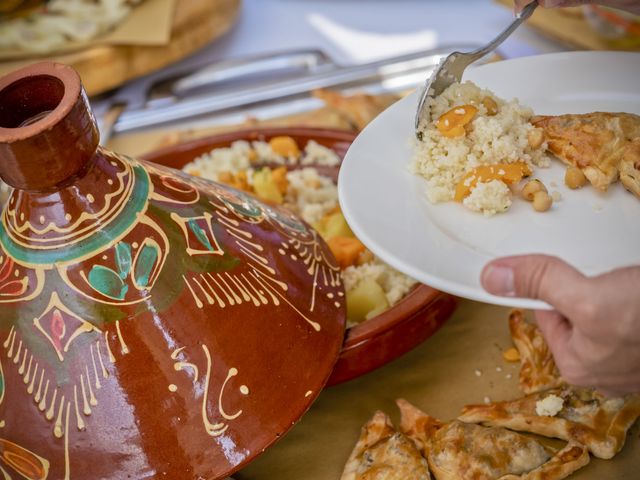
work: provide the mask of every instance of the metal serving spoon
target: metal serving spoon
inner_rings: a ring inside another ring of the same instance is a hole
[[[421,126],[429,122],[430,118],[430,104],[427,99],[436,97],[452,84],[461,81],[463,73],[467,66],[483,57],[499,46],[522,23],[529,18],[538,5],[535,1],[525,7],[513,22],[493,40],[485,46],[468,53],[458,52],[453,52],[443,60],[427,81],[422,92],[418,105],[415,118],[415,133],[418,140],[422,140]]]

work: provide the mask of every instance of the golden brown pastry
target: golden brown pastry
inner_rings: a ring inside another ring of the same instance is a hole
[[[426,461],[411,441],[401,433],[396,431],[389,419],[383,412],[378,411],[368,423],[363,426],[360,437],[346,464],[340,480],[431,480]]]
[[[593,112],[586,114],[569,114],[557,116],[539,116],[532,120],[533,125],[544,129],[548,144],[548,149],[565,163],[580,168],[592,185],[602,191],[606,191],[609,185],[615,182],[624,169],[624,186],[637,195],[640,188],[637,168],[640,163],[640,116],[628,113]],[[624,165],[620,164],[624,157]]]
[[[629,429],[640,415],[640,395],[631,395],[621,398],[606,398],[594,390],[567,385],[558,375],[555,363],[538,327],[527,322],[520,311],[513,311],[508,319],[513,340],[521,354],[520,387],[530,395],[510,401],[498,402],[487,405],[470,405],[463,408],[459,421],[504,427],[519,431],[530,432],[582,444],[598,458],[611,458],[623,448]]]
[[[640,415],[640,396],[633,395],[622,398],[606,398],[592,389],[586,389],[570,386],[561,387],[531,394],[512,401],[498,402],[487,405],[472,405],[464,407],[459,419],[464,422],[479,423],[486,425],[503,427],[519,431],[535,433],[582,444],[596,457],[607,459],[611,458],[623,448],[629,429]]]
[[[521,367],[519,381],[520,388],[527,394],[559,386],[563,383],[551,353],[539,329],[535,326],[527,322],[522,311],[516,309],[509,314],[509,327],[513,341],[520,355]]]
[[[542,445],[533,439],[502,428],[492,428],[456,421],[443,423],[429,416],[404,400],[398,400],[398,405],[401,411],[401,423],[400,430],[413,440],[427,458],[430,470],[437,480],[493,479],[508,480],[531,480],[536,479],[555,480],[564,478],[588,463],[589,455],[584,447],[571,443],[558,452]]]
[[[378,95],[358,94],[347,96],[341,94],[330,90],[318,89],[313,92],[313,96],[322,100],[330,107],[337,111],[352,125],[358,130],[361,130],[379,114],[389,106],[398,100],[398,96],[392,94]]]

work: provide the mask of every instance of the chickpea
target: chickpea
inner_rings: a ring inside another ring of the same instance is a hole
[[[489,116],[497,115],[498,111],[498,106],[496,102],[493,98],[487,96],[482,99],[482,105],[486,108],[488,117]]]
[[[538,128],[534,128],[527,133],[527,138],[529,145],[532,149],[537,149],[543,144],[544,140],[544,134],[543,130]]]
[[[521,194],[524,199],[528,201],[533,201],[534,195],[538,192],[548,192],[545,186],[539,179],[534,179],[527,182],[521,190]]]
[[[322,184],[320,180],[316,178],[311,178],[313,179],[309,179],[305,180],[305,187],[312,189],[317,189],[321,188]]]
[[[544,212],[550,209],[553,201],[550,195],[545,191],[539,191],[534,194],[533,203],[533,209],[539,212]]]
[[[566,170],[564,179],[566,186],[572,189],[576,189],[580,188],[585,185],[587,180],[582,170],[577,167],[573,166],[569,166]]]

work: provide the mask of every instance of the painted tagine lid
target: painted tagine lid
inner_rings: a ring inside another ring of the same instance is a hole
[[[37,480],[110,479],[218,479],[236,471],[285,433],[310,405],[325,384],[338,355],[344,334],[345,302],[338,267],[320,237],[295,216],[231,188],[190,177],[178,171],[115,154],[98,146],[99,135],[78,75],[68,66],[41,62],[0,79],[0,178],[15,188],[2,213],[0,225],[0,472],[5,478]]]

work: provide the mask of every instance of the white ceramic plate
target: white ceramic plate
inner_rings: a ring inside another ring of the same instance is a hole
[[[392,266],[426,284],[458,296],[490,303],[525,308],[550,308],[546,303],[529,299],[496,297],[485,292],[478,281],[481,269],[490,260],[501,256],[530,253],[544,253],[559,256],[589,276],[618,267],[640,263],[640,200],[628,192],[618,183],[604,195],[589,186],[577,191],[570,190],[562,183],[565,167],[556,159],[550,168],[537,170],[535,176],[563,196],[547,213],[536,213],[527,202],[515,200],[509,212],[488,218],[469,210],[454,202],[432,205],[425,196],[426,182],[408,171],[412,156],[410,144],[417,98],[417,91],[385,111],[360,134],[349,150],[340,171],[339,196],[343,211],[355,234],[377,255]],[[517,97],[523,105],[531,106],[537,114],[586,113],[596,111],[622,111],[640,114],[640,54],[604,52],[573,52],[523,58],[484,65],[468,71],[464,77],[506,99]]]

